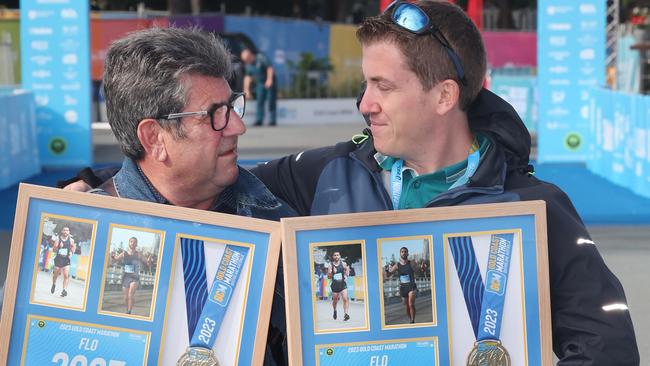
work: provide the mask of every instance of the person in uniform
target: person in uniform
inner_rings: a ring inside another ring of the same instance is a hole
[[[54,294],[56,287],[56,282],[59,275],[63,274],[63,288],[60,296],[63,297],[67,296],[67,289],[69,282],[69,277],[70,257],[76,250],[76,244],[70,234],[70,230],[68,226],[64,226],[59,233],[52,247],[52,251],[57,254],[54,259],[54,267],[52,280],[51,293]]]
[[[254,53],[249,49],[244,49],[241,53],[241,60],[245,63],[244,92],[247,98],[251,98],[251,84],[255,83],[256,116],[254,126],[262,126],[264,120],[266,100],[268,101],[269,119],[269,126],[275,126],[277,121],[276,113],[277,107],[277,82],[274,69],[268,58],[262,53]]]
[[[408,256],[409,255],[408,248],[402,247],[400,250],[400,258],[398,262],[391,266],[386,264],[386,271],[390,276],[396,271],[399,277],[399,290],[405,306],[407,315],[410,319],[410,323],[415,323],[415,318],[416,312],[415,305],[415,301],[417,294],[417,286],[415,282],[415,274]]]
[[[341,260],[340,252],[337,251],[332,254],[332,261],[330,264],[328,277],[332,279],[331,285],[333,313],[333,319],[337,320],[337,305],[340,297],[342,297],[343,303],[344,316],[343,320],[347,322],[350,318],[348,313],[349,309],[349,300],[347,292],[347,287],[346,280],[349,275],[349,267],[345,262]]]

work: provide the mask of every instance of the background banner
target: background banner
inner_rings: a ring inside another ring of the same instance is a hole
[[[48,1],[24,0],[20,3],[21,56],[22,62],[22,82],[24,89],[34,90],[38,139],[41,163],[48,166],[87,166],[92,163],[91,118],[90,114],[91,98],[88,1],[78,0],[52,0]]]
[[[538,8],[538,67],[539,95],[538,162],[559,162],[566,161],[579,162],[587,160],[589,142],[585,140],[589,131],[589,92],[593,87],[605,85],[605,2],[597,0],[586,0],[578,2],[568,2],[564,0],[540,0]]]
[[[330,25],[326,23],[320,23],[308,21],[270,18],[239,16],[225,16],[224,31],[235,33],[238,32],[243,33],[250,37],[260,52],[264,53],[274,66],[277,75],[279,88],[287,87],[291,81],[291,62],[297,66],[303,53],[311,53],[315,59],[327,58],[329,54],[329,48]]]
[[[40,163],[36,137],[35,114],[34,98],[32,93],[24,90],[4,89],[0,88],[0,189],[4,189],[20,181],[40,172]]]

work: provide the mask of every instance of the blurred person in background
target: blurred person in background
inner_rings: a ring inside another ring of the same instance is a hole
[[[241,53],[241,59],[245,64],[244,91],[247,98],[251,98],[251,84],[255,83],[256,112],[256,116],[254,126],[262,126],[264,121],[266,100],[268,100],[269,120],[269,126],[275,126],[277,122],[277,116],[276,112],[277,108],[277,85],[276,78],[273,66],[265,55],[261,53],[254,54],[250,49],[243,49]]]

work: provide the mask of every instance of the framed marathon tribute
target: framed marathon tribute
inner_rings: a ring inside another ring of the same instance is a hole
[[[545,203],[541,201],[522,202],[294,218],[282,219],[284,275],[287,313],[289,365],[359,365],[382,366],[407,364],[418,365],[547,365],[552,363],[550,303],[549,298]]]
[[[21,184],[18,199],[0,329],[0,364],[78,366],[179,365],[259,365],[263,361],[280,246],[280,223],[237,216]]]

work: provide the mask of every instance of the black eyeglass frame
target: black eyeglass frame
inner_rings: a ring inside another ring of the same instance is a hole
[[[444,48],[451,60],[453,64],[460,82],[462,85],[467,86],[467,80],[459,57],[453,49],[451,45],[444,35],[437,26],[433,24],[427,13],[415,4],[408,1],[400,1],[396,0],[387,6],[383,13],[386,13],[392,10],[390,17],[391,20],[394,24],[407,31],[414,34],[419,35],[430,33]],[[397,22],[394,16],[396,9],[402,5],[406,5],[416,8],[426,20],[425,24],[422,28],[415,30],[410,29]]]
[[[209,115],[211,127],[214,131],[221,131],[226,128],[229,122],[230,113],[234,110],[233,104],[238,98],[243,97],[243,104],[241,116],[235,111],[239,118],[243,118],[245,114],[246,101],[244,92],[233,92],[226,102],[213,103],[207,110],[201,111],[172,113],[154,118],[157,119],[172,120],[197,115]],[[220,128],[215,128],[214,117],[215,112],[220,108],[225,107],[227,107],[225,118],[226,118],[224,125]]]

